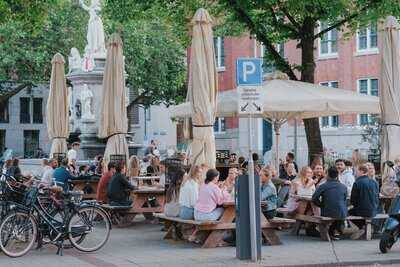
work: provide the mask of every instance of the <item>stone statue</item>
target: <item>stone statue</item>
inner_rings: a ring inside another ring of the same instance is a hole
[[[84,72],[89,72],[93,70],[95,67],[95,62],[92,54],[91,54],[89,46],[87,45],[85,48],[85,52],[84,57],[82,61],[82,70],[86,71]]]
[[[104,58],[106,53],[105,44],[105,37],[103,25],[102,21],[100,17],[97,13],[101,10],[101,8],[99,0],[91,0],[90,6],[86,5],[83,0],[79,0],[80,5],[84,10],[88,12],[90,17],[89,20],[87,32],[87,37],[88,47],[93,57],[100,58]]]
[[[67,89],[68,93],[68,102],[69,108],[68,106],[69,112],[70,120],[72,120],[73,108],[74,108],[73,105],[73,99],[72,95],[73,95],[72,91],[72,87],[68,87]]]
[[[73,47],[72,49],[71,47],[69,58],[68,56],[69,62],[69,72],[70,74],[73,70],[80,69],[81,69],[82,65],[82,59],[79,52],[77,48]]]
[[[84,84],[83,91],[81,91],[80,98],[81,102],[82,118],[83,119],[94,120],[94,116],[91,109],[92,104],[93,94],[89,89],[87,85],[88,84]]]

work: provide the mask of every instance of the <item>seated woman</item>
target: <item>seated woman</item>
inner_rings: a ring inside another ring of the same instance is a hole
[[[132,205],[132,201],[130,198],[130,191],[134,190],[134,186],[129,183],[125,176],[126,171],[125,164],[121,162],[115,162],[115,173],[112,177],[108,185],[107,192],[107,196],[109,200],[110,205],[115,206],[128,206]]]
[[[164,207],[164,213],[166,216],[173,217],[178,217],[179,215],[180,210],[179,201],[180,190],[182,182],[186,175],[186,174],[185,170],[181,169],[180,169],[175,172],[170,182],[170,184],[166,192],[166,203]]]
[[[231,201],[231,197],[227,193],[225,194],[218,186],[219,172],[215,169],[209,169],[206,174],[206,178],[204,184],[200,186],[199,193],[199,197],[197,202],[195,206],[194,215],[195,220],[202,221],[215,221],[219,219],[223,213],[224,209],[218,206],[222,205],[226,201]]]
[[[311,197],[315,191],[315,183],[313,179],[312,178],[313,173],[310,167],[306,166],[301,169],[301,170],[298,178],[294,179],[291,184],[291,187],[288,201],[287,202],[287,209],[288,207],[289,212],[293,212],[297,209],[298,205],[297,199],[296,196],[307,196]]]
[[[275,217],[276,215],[277,202],[278,198],[277,195],[277,191],[274,185],[271,180],[272,175],[270,170],[266,168],[265,168],[260,171],[261,185],[261,196],[260,194],[261,201],[266,201],[268,206],[262,207],[262,211],[264,215],[267,219],[271,219]]]
[[[186,181],[184,181],[182,186],[180,189],[179,198],[179,202],[180,210],[179,217],[183,219],[190,220],[194,220],[194,207],[198,199],[199,189],[199,181],[201,180],[202,172],[202,168],[199,166],[194,166],[191,171],[190,175],[188,176]]]

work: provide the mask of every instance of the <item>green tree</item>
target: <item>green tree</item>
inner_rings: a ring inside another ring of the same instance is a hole
[[[233,28],[237,33],[237,29],[243,29],[253,35],[265,46],[268,59],[273,61],[276,67],[287,74],[293,80],[300,80],[306,82],[314,83],[315,64],[314,55],[316,41],[332,29],[345,30],[347,35],[352,33],[360,26],[365,26],[370,23],[391,14],[396,15],[400,14],[400,7],[397,0],[344,0],[340,1],[322,0],[226,0],[220,0],[216,1],[206,0],[189,1],[169,0],[164,1],[160,0],[169,15],[179,21],[178,17],[187,15],[188,11],[193,14],[195,10],[190,9],[201,5],[208,9],[217,19],[219,28],[228,32]],[[323,148],[319,124],[319,120],[315,118],[304,120],[310,160],[315,156],[322,154]],[[275,44],[289,41],[295,40],[301,56],[301,64],[297,65],[287,61],[275,48]],[[321,21],[328,23],[328,27],[322,29],[318,27]],[[180,23],[185,23],[181,18]]]

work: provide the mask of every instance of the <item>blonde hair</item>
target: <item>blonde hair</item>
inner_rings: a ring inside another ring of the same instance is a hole
[[[272,175],[272,170],[269,166],[265,166],[267,167],[262,168],[260,172],[261,172],[267,177],[271,177]]]
[[[134,155],[130,157],[129,162],[129,174],[132,176],[138,176],[140,171],[140,164],[139,160],[137,156]]]
[[[309,166],[305,166],[303,167],[302,167],[300,171],[299,176],[300,179],[303,184],[305,184],[308,182],[304,179],[307,179],[306,175],[308,171],[312,172],[312,170]]]

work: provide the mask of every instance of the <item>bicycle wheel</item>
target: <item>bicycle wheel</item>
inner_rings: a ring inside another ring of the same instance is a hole
[[[69,239],[72,245],[77,249],[84,252],[92,252],[97,250],[101,248],[106,243],[108,239],[110,234],[111,224],[109,219],[106,213],[101,209],[97,207],[93,206],[86,206],[78,209],[78,211],[72,215],[68,224],[68,231]]]
[[[37,237],[37,224],[35,220],[32,216],[27,213],[19,212],[9,214],[5,217],[0,226],[0,248],[7,256],[12,257],[19,257],[24,255],[31,249],[35,242]]]

